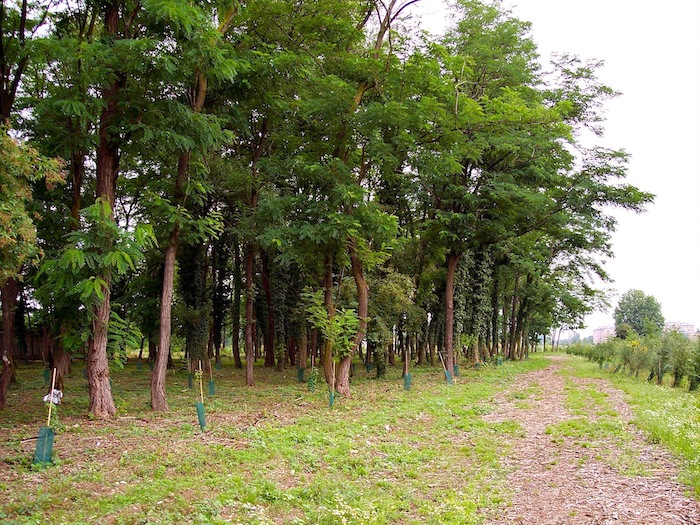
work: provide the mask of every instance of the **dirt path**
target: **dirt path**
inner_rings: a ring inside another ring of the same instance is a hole
[[[551,365],[546,369],[521,376],[514,387],[497,400],[497,410],[483,418],[490,422],[517,421],[523,430],[521,435],[509,437],[513,448],[504,466],[509,469],[508,486],[513,492],[510,506],[489,517],[487,524],[498,525],[700,525],[700,504],[695,500],[685,496],[688,488],[676,482],[677,470],[669,454],[657,446],[650,445],[636,427],[629,425],[631,415],[622,393],[605,381],[563,377],[558,371],[562,369],[566,358],[553,357]],[[572,410],[566,406],[567,390],[571,383],[599,398],[609,411],[606,419],[624,427],[625,431],[613,436],[593,437],[557,431],[557,429],[575,428],[576,421],[594,422],[587,428],[595,428],[597,423],[606,420],[605,413],[595,412],[594,405],[600,408],[601,402],[591,402]]]

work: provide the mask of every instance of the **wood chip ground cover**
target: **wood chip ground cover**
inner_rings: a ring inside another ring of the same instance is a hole
[[[284,374],[256,369],[258,384],[254,389],[243,389],[239,370],[217,371],[217,395],[206,400],[207,430],[200,433],[193,407],[194,397],[181,373],[169,379],[170,412],[161,416],[147,412],[148,374],[129,369],[115,374],[115,393],[123,399],[118,417],[110,421],[92,421],[82,416],[86,401],[80,376],[71,379],[65,404],[60,407],[61,428],[54,447],[58,464],[40,471],[29,466],[43,407],[29,401],[43,393],[40,370],[20,369],[20,387],[11,393],[28,401],[14,404],[0,418],[0,524],[171,524],[283,524],[551,524],[699,525],[698,502],[683,495],[687,488],[678,484],[675,460],[630,425],[631,414],[622,393],[603,380],[582,379],[566,373],[566,362],[537,356],[528,361],[463,373],[454,386],[446,386],[438,369],[416,368],[411,392],[404,391],[399,369],[390,369],[388,380],[378,381],[361,372],[353,379],[353,398],[339,400],[331,410],[321,383],[313,394],[288,371]]]
[[[502,465],[508,470],[507,485],[513,490],[510,506],[490,514],[487,521],[494,525],[508,524],[629,525],[696,525],[700,523],[700,504],[685,494],[689,489],[677,482],[678,471],[673,459],[661,447],[649,444],[643,434],[630,425],[631,413],[621,393],[602,380],[593,382],[596,392],[601,392],[617,414],[603,417],[595,411],[606,408],[591,402],[583,418],[590,418],[594,432],[589,440],[560,433],[559,439],[553,439],[553,428],[581,417],[582,409],[571,411],[566,404],[566,381],[560,373],[565,364],[558,358],[552,358],[553,363],[548,368],[520,376],[515,384],[538,385],[542,393],[526,408],[518,407],[504,392],[496,402],[498,409],[483,418],[489,421],[517,421],[524,431],[512,448],[512,453],[503,459]],[[617,436],[599,436],[595,429],[602,419],[619,419],[625,427],[625,433]],[[634,459],[647,467],[643,475],[635,475],[625,468],[626,463],[613,460],[626,457]],[[571,376],[569,380],[575,382],[578,389],[585,389],[592,381]]]

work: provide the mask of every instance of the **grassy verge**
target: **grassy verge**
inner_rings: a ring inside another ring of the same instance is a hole
[[[690,393],[686,391],[648,383],[620,373],[613,374],[601,369],[595,364],[573,356],[570,362],[578,376],[611,380],[615,385],[626,393],[634,414],[634,423],[646,432],[652,442],[664,445],[684,461],[681,476],[682,481],[694,489],[696,497],[700,497],[700,398],[697,393]]]
[[[501,504],[505,491],[498,458],[507,452],[501,436],[519,431],[513,423],[486,423],[478,416],[490,410],[494,395],[509,386],[516,375],[546,365],[545,359],[534,357],[527,361],[462,372],[455,385],[447,386],[439,368],[414,368],[412,389],[405,392],[399,369],[390,369],[387,380],[374,380],[358,366],[353,382],[353,398],[338,400],[331,409],[323,382],[312,392],[297,380],[295,369],[280,373],[256,368],[256,387],[244,388],[243,372],[226,365],[215,373],[216,394],[205,400],[207,431],[200,431],[194,406],[199,390],[189,388],[185,372],[174,372],[167,379],[170,412],[156,415],[148,410],[149,369],[138,370],[134,363],[113,374],[113,388],[118,405],[118,416],[110,421],[91,421],[84,416],[87,408],[86,382],[78,365],[67,382],[54,449],[56,463],[41,471],[30,465],[37,429],[46,423],[41,399],[46,388],[40,366],[21,367],[0,425],[0,522],[10,524],[168,524],[281,523],[348,524],[419,523],[462,524],[481,523],[481,511]]]

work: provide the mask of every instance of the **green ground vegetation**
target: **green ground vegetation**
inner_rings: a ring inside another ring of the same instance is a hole
[[[214,371],[216,395],[204,397],[208,423],[204,432],[199,429],[195,407],[199,394],[197,385],[189,389],[186,369],[169,372],[168,390],[171,412],[160,415],[149,410],[149,368],[130,362],[112,375],[118,415],[110,420],[86,418],[87,382],[78,363],[66,382],[64,402],[59,406],[53,465],[40,469],[30,464],[38,428],[45,424],[45,408],[40,400],[47,388],[40,365],[21,366],[0,426],[0,521],[7,524],[262,523],[366,524],[381,523],[479,523],[485,510],[504,504],[507,494],[499,459],[509,452],[502,437],[520,432],[516,423],[486,423],[480,416],[491,411],[496,393],[509,387],[517,374],[546,366],[547,361],[539,356],[523,361],[463,370],[455,385],[447,385],[440,368],[416,367],[410,392],[404,389],[400,367],[389,367],[386,379],[376,381],[358,363],[352,383],[353,397],[340,399],[329,409],[327,385],[321,380],[312,393],[293,370],[256,369],[257,386],[245,389],[245,375],[225,359],[223,369]]]

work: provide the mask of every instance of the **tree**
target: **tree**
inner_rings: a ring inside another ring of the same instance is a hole
[[[3,288],[2,303],[2,325],[3,337],[0,355],[2,362],[2,375],[0,375],[0,409],[4,408],[8,384],[13,377],[14,331],[14,313],[13,308],[18,291],[18,281],[22,267],[40,254],[37,246],[36,229],[29,208],[32,197],[30,181],[42,178],[50,185],[62,180],[59,161],[44,158],[34,149],[10,137],[4,128],[0,127],[0,284]]]
[[[52,3],[23,1],[3,1],[0,5],[0,130],[2,145],[0,160],[4,166],[3,187],[3,198],[11,200],[14,194],[5,192],[19,189],[32,175],[31,163],[41,159],[34,150],[26,151],[27,159],[16,158],[17,153],[23,151],[21,146],[16,147],[6,133],[16,110],[16,102],[24,76],[33,56],[33,40],[48,16]],[[2,226],[12,225],[17,230],[4,230],[5,249],[15,253],[3,253],[9,257],[3,265],[7,264],[7,276],[0,276],[0,298],[2,302],[3,324],[2,348],[3,358],[3,374],[0,378],[0,409],[4,405],[6,389],[13,373],[11,360],[15,342],[15,312],[18,293],[20,289],[17,279],[20,266],[16,264],[28,255],[27,249],[31,250],[34,243],[28,236],[35,236],[33,222],[25,215],[25,205],[30,197],[27,192],[19,190],[16,196],[18,208],[2,209],[8,222]]]
[[[627,324],[631,326],[637,334],[644,336],[659,333],[663,330],[665,320],[662,313],[660,304],[652,295],[645,295],[642,291],[633,289],[625,293],[620,299],[618,305],[614,311],[614,317],[616,326]]]

